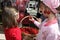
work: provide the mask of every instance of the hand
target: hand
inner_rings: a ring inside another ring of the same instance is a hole
[[[29,18],[30,21],[34,22],[35,21],[33,17],[31,15]]]
[[[37,18],[37,21],[41,23],[42,19],[41,18]]]

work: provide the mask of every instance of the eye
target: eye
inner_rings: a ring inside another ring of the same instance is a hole
[[[40,11],[41,13],[43,12],[41,11]]]

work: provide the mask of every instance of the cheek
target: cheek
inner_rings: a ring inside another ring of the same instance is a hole
[[[40,10],[43,14],[44,12],[44,8],[40,8]]]
[[[17,15],[17,19],[19,19],[19,15]]]
[[[43,13],[44,17],[45,16],[47,15]]]
[[[47,14],[43,13],[44,16],[47,17]]]
[[[19,18],[19,15],[16,15],[16,20],[20,19]]]

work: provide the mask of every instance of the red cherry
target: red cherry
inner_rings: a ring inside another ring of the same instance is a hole
[[[50,14],[50,11],[45,10],[44,13],[46,14]]]

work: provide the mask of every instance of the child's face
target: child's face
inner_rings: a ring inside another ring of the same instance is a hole
[[[19,13],[17,13],[16,18],[18,21],[19,17]]]
[[[16,20],[20,19],[19,18],[19,13],[17,12],[16,11],[14,15]]]
[[[49,17],[48,16],[50,12],[48,7],[41,3],[40,6],[40,11],[42,11],[42,13],[45,17]]]

